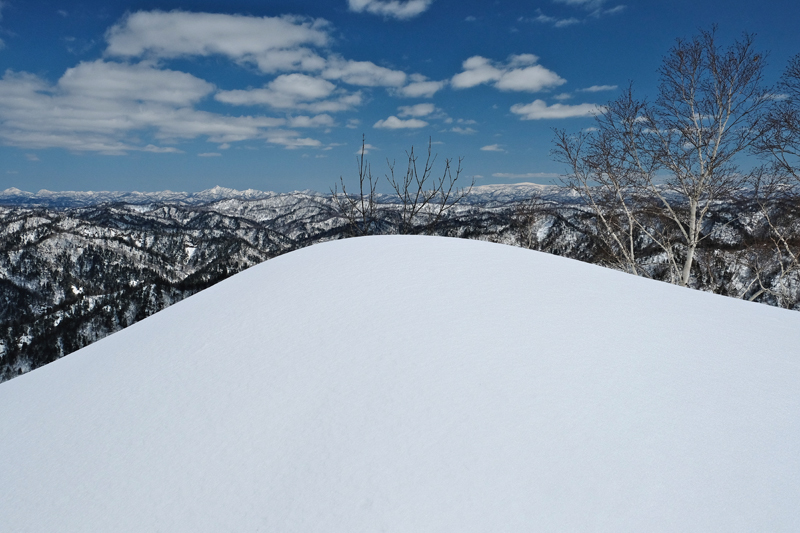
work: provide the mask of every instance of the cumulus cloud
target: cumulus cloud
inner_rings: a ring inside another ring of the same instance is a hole
[[[151,144],[149,144],[142,149],[142,151],[156,153],[184,153],[183,151],[178,149],[174,147],[162,147]]]
[[[368,61],[354,61],[335,57],[328,60],[326,68],[322,71],[321,76],[326,79],[339,80],[352,85],[371,87],[400,87],[406,83],[407,75],[403,72],[382,67]]]
[[[476,133],[478,131],[470,127],[465,127],[455,126],[448,131],[456,133],[466,135]]]
[[[331,127],[335,125],[335,120],[329,115],[325,114],[321,114],[312,117],[308,116],[292,116],[288,117],[287,122],[288,126],[292,128],[308,128]]]
[[[511,107],[511,112],[520,115],[522,120],[559,119],[568,118],[593,116],[603,111],[604,108],[595,104],[591,104],[587,103],[574,105],[568,105],[559,103],[548,106],[545,101],[538,99],[529,104],[516,104]]]
[[[383,129],[415,129],[424,127],[428,125],[428,122],[415,118],[404,120],[395,116],[391,116],[386,119],[377,121],[373,126],[374,128]]]
[[[421,103],[411,106],[402,106],[398,108],[399,116],[403,117],[405,116],[418,117],[422,117],[430,115],[437,109],[433,104],[429,103]]]
[[[207,152],[203,153],[197,153],[198,157],[221,157],[222,154],[217,152]]]
[[[606,0],[552,0],[556,3],[564,4],[574,6],[582,7],[588,9],[596,9],[602,6]]]
[[[197,55],[201,56],[222,55],[241,63],[255,64],[262,72],[273,72],[289,70],[309,71],[322,69],[326,61],[311,48],[326,46],[330,41],[327,21],[294,16],[264,17],[176,11],[140,11],[129,15],[113,26],[106,33],[107,46],[106,55],[118,57],[139,57],[172,58]]]
[[[320,84],[322,80],[364,87],[388,87],[397,95],[409,97],[430,97],[443,87],[447,82],[430,80],[419,74],[409,75],[402,71],[380,66],[370,61],[350,60],[324,51],[331,42],[329,22],[322,20],[295,16],[265,17],[172,11],[139,11],[125,17],[106,32],[107,48],[105,52],[106,57],[139,58],[154,60],[183,57],[220,55],[242,65],[252,65],[265,74],[289,72],[296,76],[306,75],[313,76],[309,90],[333,90],[333,86]],[[274,105],[285,95],[297,93],[295,89],[286,92],[277,86],[268,89],[243,92],[223,92],[221,98],[229,103],[245,103],[250,100],[280,108],[292,108],[287,104]],[[351,108],[356,97],[352,97],[345,105],[329,105],[324,109],[307,109],[318,112],[330,112]],[[296,77],[287,81],[309,79]],[[278,77],[283,82],[287,82],[286,78]]]
[[[266,142],[273,144],[280,145],[287,149],[310,148],[319,148],[323,145],[319,140],[308,138],[300,138],[297,132],[289,131],[277,131],[267,132],[266,138]]]
[[[360,149],[355,152],[353,152],[357,155],[361,155],[363,149],[363,154],[366,155],[370,153],[371,151],[380,150],[380,149],[368,143],[365,143]]]
[[[266,105],[279,110],[300,110],[313,113],[331,113],[349,110],[361,104],[362,96],[360,92],[351,93],[338,88],[334,84],[326,80],[298,73],[280,75],[260,89],[253,89],[220,91],[213,97],[218,101],[233,105]]]
[[[562,28],[578,24],[582,21],[576,17],[561,18],[550,16],[544,14],[538,9],[538,15],[532,19],[535,22],[547,24],[550,24],[557,28]]]
[[[487,82],[499,80],[503,73],[501,69],[495,67],[489,59],[479,56],[473,56],[462,63],[463,72],[455,75],[451,81],[452,87],[460,89],[473,87]]]
[[[482,151],[504,152],[507,151],[502,148],[501,148],[499,144],[494,144],[490,145],[484,146],[479,149]]]
[[[356,12],[366,12],[387,17],[392,17],[403,20],[415,17],[427,10],[434,0],[348,0],[350,10]]]
[[[229,116],[195,109],[193,105],[213,91],[213,85],[186,73],[159,69],[149,64],[128,64],[100,61],[82,63],[67,71],[57,83],[52,84],[33,74],[7,71],[0,80],[0,141],[8,145],[32,149],[59,147],[74,151],[91,151],[114,155],[136,150],[164,153],[180,152],[175,147],[160,147],[153,144],[141,145],[138,139],[142,133],[149,133],[156,139],[170,142],[205,137],[211,142],[222,143],[270,137],[272,130],[286,124],[285,119],[262,116]]]
[[[567,81],[555,73],[538,64],[538,57],[532,54],[511,55],[505,64],[496,63],[481,56],[474,56],[463,62],[463,71],[452,78],[451,83],[453,87],[459,89],[468,88],[487,83],[493,82],[494,87],[506,91],[516,91],[537,92],[564,84]]]
[[[195,103],[215,90],[213,85],[188,73],[164,69],[158,69],[149,64],[143,63],[134,65],[98,60],[91,62],[81,62],[78,66],[68,69],[58,83],[60,89],[65,92],[87,98],[103,100],[113,100],[144,101],[183,106]]]
[[[425,76],[418,74],[411,74],[409,83],[403,87],[399,88],[395,91],[399,96],[417,98],[430,98],[437,92],[446,86],[447,81],[436,81],[428,80]]]
[[[597,92],[612,91],[617,89],[619,87],[616,85],[596,85],[581,89],[576,92]]]

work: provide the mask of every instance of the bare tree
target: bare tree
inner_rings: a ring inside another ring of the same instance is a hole
[[[340,184],[335,184],[331,191],[334,204],[338,212],[347,220],[350,233],[354,236],[363,236],[378,233],[379,218],[376,191],[378,180],[373,178],[370,164],[365,160],[366,150],[365,139],[362,135],[362,145],[359,157],[357,159],[359,187],[358,193],[352,194],[348,193],[343,179],[340,175]],[[341,184],[341,193],[337,188]]]
[[[778,93],[770,95],[771,106],[765,120],[765,130],[755,147],[756,151],[767,159],[767,169],[754,196],[764,221],[768,240],[772,270],[766,281],[759,280],[759,288],[754,297],[763,294],[771,295],[781,307],[796,302],[798,296],[797,279],[800,275],[800,199],[800,54],[792,58],[777,87]]]
[[[518,237],[521,246],[529,249],[540,250],[542,245],[542,241],[539,236],[536,226],[542,220],[555,214],[547,204],[543,195],[540,191],[535,191],[528,199],[515,205],[512,217],[512,225]]]
[[[463,159],[459,158],[454,168],[452,159],[446,159],[442,173],[437,178],[433,173],[437,156],[432,153],[432,143],[429,139],[427,156],[423,164],[419,165],[419,158],[415,153],[413,147],[406,153],[408,161],[405,175],[395,174],[396,162],[387,160],[389,173],[384,177],[395,194],[378,201],[377,187],[380,180],[373,177],[370,166],[366,159],[365,141],[362,137],[362,148],[358,162],[359,191],[353,194],[348,193],[342,177],[331,191],[335,207],[347,221],[351,234],[358,236],[386,232],[390,226],[394,226],[397,233],[403,234],[434,233],[449,210],[464,199],[471,191],[474,181],[466,188],[458,187],[458,181],[461,177]]]
[[[418,167],[419,158],[414,152],[414,147],[407,153],[408,163],[405,175],[399,177],[395,175],[396,163],[387,161],[389,172],[386,179],[395,193],[400,206],[399,214],[398,233],[402,234],[423,233],[432,233],[438,226],[446,211],[462,201],[469,193],[474,185],[474,181],[466,188],[457,188],[457,182],[461,175],[463,158],[459,158],[455,169],[452,168],[453,159],[445,159],[444,169],[440,177],[434,177],[433,169],[437,156],[432,153],[432,142],[429,140],[426,158],[422,167]]]
[[[800,54],[792,58],[778,85],[779,94],[771,94],[772,106],[766,118],[766,126],[764,134],[757,144],[757,150],[763,155],[769,156],[771,173],[778,178],[780,183],[795,190],[800,184]]]
[[[597,114],[597,131],[575,137],[557,131],[554,152],[558,160],[567,164],[570,174],[566,179],[569,186],[584,198],[598,220],[598,234],[606,239],[610,251],[623,269],[636,273],[643,273],[636,254],[637,246],[654,245],[662,250],[669,266],[669,280],[684,286],[689,285],[696,249],[707,236],[703,231],[705,219],[716,202],[729,200],[755,179],[755,175],[738,168],[736,158],[753,146],[765,129],[762,119],[768,91],[762,85],[764,56],[753,49],[753,36],[746,34],[727,48],[719,47],[713,28],[687,40],[679,39],[665,57],[659,71],[661,79],[657,97],[653,103],[636,99],[631,87]]]

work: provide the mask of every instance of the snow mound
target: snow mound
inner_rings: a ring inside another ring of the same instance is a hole
[[[373,237],[320,244],[268,261],[54,363],[0,385],[0,530],[33,532],[116,531],[324,533],[579,531],[583,532],[796,531],[800,515],[800,314],[684,289],[536,252],[481,242],[420,237]]]

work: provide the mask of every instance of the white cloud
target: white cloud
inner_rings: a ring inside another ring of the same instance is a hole
[[[519,174],[515,173],[493,173],[492,176],[496,178],[515,179],[546,179],[559,178],[561,175],[557,173],[543,173],[523,173]]]
[[[434,105],[430,103],[422,103],[411,106],[402,106],[398,108],[399,112],[399,116],[423,117],[431,114],[437,109]]]
[[[330,59],[321,74],[323,78],[341,81],[353,85],[372,87],[400,87],[406,83],[407,75],[403,72],[382,67],[368,61],[353,61],[335,57]]]
[[[618,5],[614,7],[606,10],[604,10],[600,13],[598,14],[606,15],[615,14],[623,11],[627,8],[626,7],[625,5]]]
[[[479,56],[474,56],[462,62],[463,72],[455,75],[451,81],[452,86],[457,89],[468,88],[492,81],[497,81],[502,77],[503,71],[493,66],[489,59]]]
[[[554,2],[581,8],[591,12],[590,16],[597,18],[606,15],[614,14],[622,11],[627,7],[624,5],[618,5],[612,8],[607,9],[603,9],[603,6],[606,2],[606,0],[554,0]]]
[[[221,157],[222,154],[217,152],[208,152],[204,153],[197,153],[198,157]]]
[[[554,96],[552,97],[555,99],[561,101],[567,100],[572,98],[573,97],[571,94],[567,93],[561,93]]]
[[[348,119],[348,121],[346,125],[347,128],[352,129],[356,129],[360,123],[360,120],[356,119]]]
[[[194,109],[192,105],[214,88],[211,84],[185,73],[157,69],[148,64],[131,64],[96,61],[81,64],[67,71],[54,86],[33,74],[7,71],[0,80],[0,142],[8,145],[34,149],[56,147],[77,151],[92,151],[113,155],[123,154],[132,150],[172,152],[171,148],[160,148],[152,144],[143,147],[138,139],[141,133],[151,133],[155,139],[172,141],[206,136],[210,142],[220,143],[251,139],[264,138],[268,131],[285,123],[284,119],[261,116],[229,116]]]
[[[532,20],[539,23],[550,24],[557,28],[562,28],[578,24],[582,21],[574,17],[561,18],[545,15],[539,11],[539,14],[534,18]]]
[[[536,100],[529,104],[516,104],[511,107],[511,112],[520,115],[522,120],[559,119],[577,117],[584,117],[593,116],[603,111],[603,107],[593,104],[584,103],[575,105],[555,104],[548,106],[546,102],[542,100]]]
[[[482,151],[504,152],[507,152],[497,144],[494,144],[490,145],[484,146],[479,149]]]
[[[544,14],[540,8],[536,10],[537,16],[530,18],[520,18],[519,21],[529,21],[551,25],[557,28],[562,28],[571,26],[585,22],[589,18],[597,19],[604,16],[619,13],[625,9],[626,5],[618,5],[609,9],[603,9],[604,0],[554,0],[555,2],[568,5],[582,9],[589,12],[584,18],[569,17],[565,18],[556,17]]]
[[[372,151],[380,150],[380,149],[368,143],[365,143],[362,148],[360,148],[355,152],[353,152],[357,155],[361,155],[362,154],[362,150],[363,148],[363,153],[366,155],[370,153]]]
[[[407,19],[412,18],[426,11],[434,0],[348,0],[350,10],[356,12],[366,12],[387,17],[393,17],[399,19]]]
[[[578,92],[597,92],[612,91],[617,89],[619,87],[616,85],[596,85],[582,89],[578,89]]]
[[[234,105],[267,105],[276,109],[285,110],[301,110],[314,113],[327,113],[345,111],[361,104],[362,97],[360,92],[350,93],[341,89],[337,89],[336,85],[329,81],[298,73],[280,75],[270,82],[263,89],[255,89],[220,91],[213,97],[218,101]]]
[[[539,65],[532,66],[520,69],[514,69],[504,73],[495,85],[498,89],[510,91],[520,91],[537,92],[547,88],[554,87],[564,84],[566,81],[555,73]]]
[[[81,62],[78,66],[67,69],[58,83],[60,89],[68,93],[91,99],[140,101],[153,102],[181,106],[192,104],[202,99],[214,90],[213,85],[190,74],[177,71],[154,68],[152,64],[142,63],[134,65],[97,60],[92,62]]]
[[[447,84],[443,81],[432,81],[418,74],[409,76],[403,71],[380,66],[370,61],[357,61],[321,52],[331,43],[329,23],[325,20],[293,16],[273,17],[260,17],[176,11],[141,11],[126,16],[106,32],[107,47],[105,55],[112,57],[160,59],[193,56],[221,55],[239,64],[256,66],[263,73],[291,72],[292,78],[277,77],[276,83],[284,82],[294,86],[283,87],[273,84],[265,89],[250,89],[246,91],[222,91],[217,100],[239,104],[265,104],[281,109],[291,109],[293,101],[307,102],[325,97],[301,98],[302,90],[331,92],[335,86],[320,84],[323,80],[365,87],[390,87],[396,95],[410,97],[430,97]],[[360,102],[360,96],[352,96],[348,99],[322,107],[304,106],[304,110],[315,112],[333,112],[351,108]],[[386,6],[395,6],[398,2],[387,2]]]
[[[595,9],[601,6],[606,0],[553,0],[554,2],[574,6],[583,7],[589,9]]]
[[[307,116],[294,116],[288,118],[288,126],[294,128],[307,128],[330,127],[335,126],[335,120],[329,115],[325,114],[322,114],[311,117]]]
[[[321,69],[326,61],[309,47],[322,47],[329,44],[328,23],[321,19],[311,19],[295,16],[265,17],[174,11],[140,11],[129,15],[106,31],[107,48],[106,54],[111,56],[171,58],[196,55],[204,56],[223,55],[237,62],[253,64],[264,72],[292,70],[312,71]]]
[[[297,73],[279,76],[266,85],[264,89],[231,90],[218,92],[215,96],[217,101],[235,105],[267,105],[280,109],[291,109],[297,107],[300,103],[327,98],[337,88],[334,84],[328,81]]]
[[[283,146],[287,149],[310,148],[318,148],[322,146],[322,143],[318,140],[310,138],[300,138],[297,132],[289,131],[275,131],[267,133],[266,142]]]
[[[149,144],[142,149],[142,151],[156,153],[184,153],[183,151],[178,149],[174,147],[161,147],[151,144]]]
[[[566,81],[555,73],[537,64],[539,58],[532,54],[511,55],[505,64],[497,64],[486,58],[479,56],[474,56],[463,62],[463,72],[455,75],[450,82],[454,88],[467,88],[494,81],[494,87],[507,91],[519,91],[536,92],[564,84]]]
[[[428,122],[419,119],[411,118],[413,119],[402,120],[395,116],[391,116],[386,119],[377,121],[373,126],[374,128],[385,129],[415,129],[424,127],[428,125]]]
[[[452,128],[448,131],[460,134],[470,134],[477,133],[477,130],[474,129],[469,127],[464,127],[456,126]]]
[[[269,83],[269,88],[278,94],[282,94],[287,95],[294,99],[305,101],[316,100],[328,97],[332,93],[336,86],[328,81],[296,73],[295,74],[283,75],[279,76]]]
[[[24,155],[28,161],[36,162],[40,161],[39,157],[35,154],[31,153],[28,153]]]
[[[414,98],[429,98],[444,87],[448,83],[445,81],[433,81],[422,79],[423,80],[413,81],[414,77],[419,75],[411,75],[412,80],[408,85],[396,89],[396,93],[400,96]]]

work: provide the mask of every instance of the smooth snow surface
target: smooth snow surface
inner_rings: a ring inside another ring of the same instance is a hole
[[[482,242],[419,237],[376,237],[324,243],[270,260],[59,361],[0,385],[0,530],[11,532],[266,532],[270,533],[447,532],[797,532],[800,522],[800,314],[675,287],[536,252]]]

